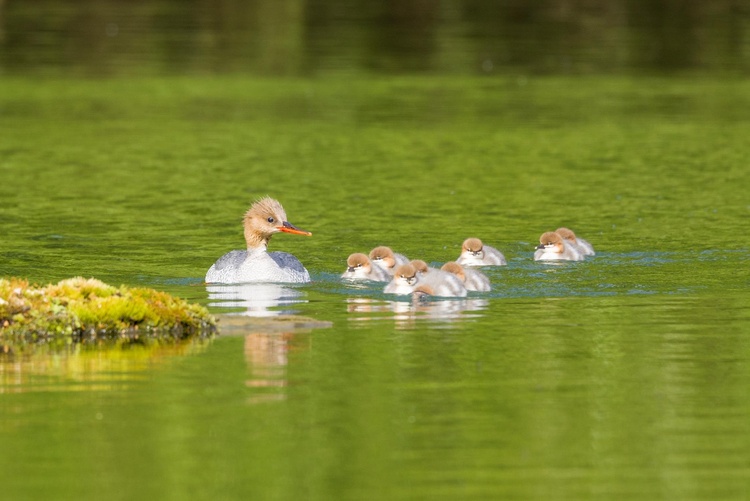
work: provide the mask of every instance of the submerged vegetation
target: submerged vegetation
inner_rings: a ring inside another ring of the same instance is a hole
[[[216,319],[202,306],[186,302],[167,293],[145,288],[114,287],[96,279],[76,277],[42,287],[35,286],[22,279],[0,279],[0,345],[21,342],[44,342],[52,340],[63,340],[70,342],[87,340],[150,337],[179,339],[194,336],[206,336],[216,332]]]

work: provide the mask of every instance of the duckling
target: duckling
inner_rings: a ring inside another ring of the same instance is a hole
[[[463,266],[476,266],[503,265],[507,264],[505,257],[500,251],[493,247],[486,245],[478,238],[467,238],[462,245],[462,250],[460,255],[456,262]]]
[[[384,246],[379,246],[372,249],[369,254],[369,259],[375,264],[379,266],[387,272],[391,276],[393,276],[396,266],[401,265],[408,264],[409,260],[406,256],[394,252],[390,247]]]
[[[464,284],[465,288],[469,291],[491,291],[491,286],[489,278],[481,272],[475,269],[470,268],[466,268],[454,261],[443,264],[441,270],[451,273],[458,277]]]
[[[384,289],[384,293],[399,294],[403,295],[412,293],[417,284],[419,279],[415,268],[410,264],[404,264],[395,268],[393,277],[390,283],[387,284]]]
[[[559,234],[566,242],[570,242],[579,252],[581,254],[585,256],[591,256],[596,255],[592,245],[587,241],[581,238],[577,237],[573,231],[564,227],[560,227],[555,232]]]
[[[391,279],[387,272],[377,265],[373,265],[368,256],[362,253],[352,253],[347,259],[347,269],[341,276],[342,278],[355,280],[360,279],[384,282],[389,282]]]
[[[565,240],[556,232],[545,232],[540,237],[540,243],[536,248],[534,256],[534,261],[549,260],[567,260],[576,261],[583,260],[584,256],[577,251],[571,244],[566,244]]]
[[[445,271],[429,267],[425,261],[421,260],[412,260],[411,263],[417,271],[420,285],[429,286],[433,291],[433,295],[444,297],[465,297],[467,294],[467,290],[463,282],[456,276]]]

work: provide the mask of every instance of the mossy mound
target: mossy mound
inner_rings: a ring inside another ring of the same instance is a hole
[[[20,279],[0,279],[0,341],[43,341],[52,338],[69,338],[73,340],[144,336],[182,338],[198,335],[210,335],[216,332],[216,320],[205,308],[174,297],[166,293],[146,288],[113,287],[98,280],[78,277],[43,287],[30,286],[28,281]]]

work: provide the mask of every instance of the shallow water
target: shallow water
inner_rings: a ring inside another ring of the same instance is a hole
[[[90,78],[93,63],[19,66],[29,48],[11,36],[13,51],[3,58],[8,73],[0,82],[0,229],[0,276],[19,276],[43,283],[81,274],[115,284],[146,285],[202,303],[221,316],[222,334],[213,340],[172,345],[149,343],[102,346],[23,346],[0,356],[0,479],[8,499],[459,499],[743,499],[747,497],[750,389],[750,253],[747,240],[750,141],[750,82],[727,73],[542,75],[512,67],[481,76],[435,64],[426,74],[353,71],[344,78],[337,65],[365,55],[319,53],[322,73],[276,77],[274,72],[162,72],[157,65],[107,78]],[[382,294],[382,286],[340,281],[347,255],[383,244],[435,265],[456,258],[465,237],[476,236],[505,252],[509,266],[486,269],[494,290],[464,299],[413,303]],[[242,248],[241,216],[253,199],[265,194],[280,198],[292,223],[313,232],[313,237],[275,236],[270,247],[295,253],[310,270],[314,282],[305,285],[204,286],[204,271],[226,251]],[[546,264],[530,259],[540,233],[566,225],[594,244],[598,255],[583,262]],[[4,12],[19,17],[19,4],[10,4]],[[313,34],[313,47],[328,46]],[[409,69],[416,60],[398,59]]]

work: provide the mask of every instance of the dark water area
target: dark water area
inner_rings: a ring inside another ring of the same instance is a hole
[[[510,71],[537,74],[635,73],[702,71],[746,74],[750,68],[750,5],[744,0],[717,0],[709,2],[660,0],[547,0],[538,2],[469,0],[343,1],[310,0],[136,1],[4,1],[0,5],[0,69],[5,74],[28,73],[108,76],[127,75],[243,73],[282,76],[375,73],[492,74]]]
[[[0,1],[0,277],[22,277],[42,285],[75,276],[95,277],[111,284],[152,287],[203,304],[220,317],[221,334],[210,340],[22,344],[0,337],[0,483],[3,499],[321,499],[587,499],[742,500],[750,493],[750,245],[747,238],[750,218],[750,9],[746,1],[292,1]],[[420,301],[384,294],[382,284],[342,281],[347,255],[382,245],[434,265],[458,258],[462,241],[473,235],[504,252],[508,266],[485,268],[493,289],[463,298]],[[310,284],[205,285],[205,271],[224,253],[244,246],[240,219],[252,201],[267,194],[280,199],[291,222],[313,233],[312,237],[277,235],[269,247],[297,255],[313,276]],[[593,244],[597,255],[580,262],[540,263],[531,259],[540,234],[566,225]]]

